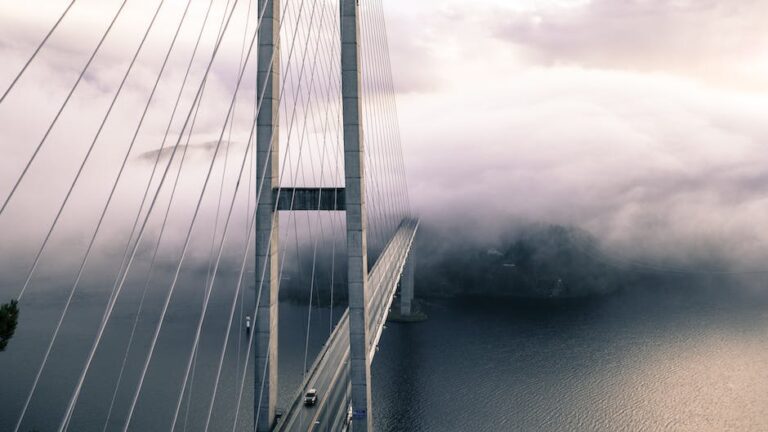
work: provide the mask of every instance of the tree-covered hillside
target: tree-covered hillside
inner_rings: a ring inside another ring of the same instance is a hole
[[[619,271],[601,256],[595,239],[588,233],[574,227],[551,226],[533,226],[504,235],[495,242],[484,244],[471,244],[449,241],[444,234],[428,229],[421,231],[416,250],[418,262],[417,281],[419,293],[425,295],[487,294],[526,297],[573,297],[606,293],[618,289],[625,283]]]

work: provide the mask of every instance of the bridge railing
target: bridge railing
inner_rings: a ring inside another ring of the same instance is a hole
[[[418,228],[418,221],[409,219],[404,220],[391,242],[391,247],[388,246],[387,251],[391,253],[382,264],[386,266],[386,270],[372,273],[376,279],[372,287],[376,290],[371,300],[370,308],[369,331],[372,336],[369,343],[370,357],[372,361],[386,321],[405,263],[411,249],[415,234]]]

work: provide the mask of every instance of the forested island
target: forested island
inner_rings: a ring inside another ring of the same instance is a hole
[[[671,272],[660,272],[646,267],[629,265],[604,251],[596,237],[583,229],[571,226],[534,224],[522,226],[516,225],[488,240],[469,240],[456,230],[433,227],[422,223],[414,245],[416,265],[416,297],[446,297],[469,296],[532,298],[543,299],[559,299],[606,295],[624,289],[639,287],[691,285],[714,282],[713,276]],[[281,287],[281,297],[306,302],[311,281],[295,269],[287,268]],[[330,297],[330,274],[323,271],[316,274],[313,299],[314,304],[328,304]],[[334,303],[344,303],[346,296],[345,273],[337,269],[333,295]],[[312,254],[302,253],[301,265],[311,269]],[[325,261],[317,268],[330,268],[330,256],[320,255],[317,260]]]
[[[428,228],[421,232],[417,245],[418,270],[416,276],[419,294],[429,296],[486,295],[545,298],[576,297],[605,294],[619,289],[628,282],[627,275],[602,256],[595,238],[585,231],[576,228],[553,225],[541,226],[531,226],[500,236],[497,240],[483,244],[469,244],[460,242],[446,241],[445,236]]]

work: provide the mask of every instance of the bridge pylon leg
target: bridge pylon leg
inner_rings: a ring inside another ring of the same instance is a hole
[[[340,0],[340,15],[341,59],[345,168],[346,196],[346,215],[348,270],[350,352],[350,373],[352,405],[352,430],[356,432],[372,430],[369,343],[371,336],[368,331],[369,312],[367,308],[368,302],[368,277],[366,225],[365,172],[365,148],[362,131],[361,118],[359,36],[359,19],[358,0]]]
[[[255,330],[255,358],[254,427],[257,432],[271,431],[274,426],[278,393],[278,302],[279,280],[278,254],[279,246],[279,218],[275,208],[272,188],[279,185],[279,113],[280,63],[279,46],[280,0],[258,0],[258,10],[264,12],[258,35],[258,55],[257,88],[259,93],[264,92],[257,118],[256,142],[257,162],[256,190],[258,199],[256,213],[256,299],[258,306],[254,324]]]

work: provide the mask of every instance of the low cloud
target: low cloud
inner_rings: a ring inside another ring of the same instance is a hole
[[[458,66],[484,75],[470,86],[455,85],[429,97],[404,97],[402,116],[414,120],[404,124],[412,196],[426,220],[463,227],[455,234],[495,238],[510,224],[535,221],[578,225],[594,233],[609,249],[621,255],[684,262],[690,255],[711,253],[713,249],[739,267],[760,268],[768,255],[768,237],[757,228],[768,214],[768,193],[764,180],[768,178],[768,159],[764,150],[768,135],[762,114],[767,95],[710,88],[686,77],[614,70],[531,66],[507,76],[504,65],[490,60],[479,66]]]
[[[685,74],[722,85],[757,86],[763,89],[768,88],[766,63],[762,58],[768,50],[768,37],[763,30],[762,18],[768,14],[768,4],[758,0],[729,1],[725,0],[634,0],[628,1],[595,0],[571,7],[542,7],[532,11],[518,12],[501,9],[488,21],[495,36],[512,44],[526,53],[530,62],[546,65],[576,65],[593,68]]]
[[[768,257],[768,235],[757,229],[768,216],[768,161],[765,113],[768,97],[757,81],[742,80],[743,65],[760,63],[755,54],[766,38],[754,25],[765,7],[757,2],[612,2],[601,0],[558,6],[558,2],[509,9],[499,2],[478,3],[432,1],[417,5],[402,0],[387,6],[393,67],[412,202],[427,224],[462,227],[455,235],[494,239],[511,224],[533,222],[579,225],[596,235],[607,248],[623,255],[680,261],[703,250],[715,249],[742,268],[760,267]],[[85,80],[11,206],[0,218],[0,230],[5,236],[0,251],[15,280],[24,272],[57,208],[127,64],[125,44],[121,40],[94,63],[94,79]],[[156,44],[139,63],[64,215],[47,265],[72,269],[91,232],[146,99],[163,53]],[[86,52],[52,45],[0,108],[3,157],[0,161],[0,190],[8,190],[71,85]],[[136,157],[157,155],[190,51],[174,56],[134,152],[101,246],[105,261],[121,254],[113,245],[123,244],[151,169]],[[211,142],[218,140],[235,80],[231,65],[238,64],[241,42],[234,41],[210,81],[190,148],[201,149],[182,173],[179,200],[172,217],[177,230],[169,234],[168,245],[181,242],[207,168]],[[232,156],[241,159],[252,119],[253,79],[245,85],[232,138]],[[8,82],[34,43],[31,29],[17,42],[0,45],[3,57],[14,60],[0,70],[0,82]],[[210,233],[201,231],[191,259],[204,262],[210,247]],[[314,122],[294,127],[292,140],[305,134],[321,143],[322,131]],[[204,201],[201,226],[212,227],[217,201],[213,193]],[[176,143],[183,119],[176,117],[166,147]],[[283,184],[308,184],[317,179],[291,181],[296,172],[286,171]],[[205,64],[198,60],[191,79],[195,89]],[[187,89],[180,110],[186,114],[195,94]],[[19,26],[3,27],[1,40],[11,40]],[[320,158],[321,148],[316,145],[301,163]],[[210,181],[220,183],[221,157]],[[289,81],[285,93],[292,96],[297,84]],[[283,124],[282,140],[287,139],[291,125]],[[156,233],[160,219],[153,219],[150,237]],[[226,191],[234,188],[234,177],[227,177]],[[173,258],[178,251],[170,246],[163,253]],[[295,162],[298,153],[280,155]],[[694,29],[701,30],[700,40],[693,40]],[[244,216],[238,216],[237,227],[245,226]],[[326,113],[316,106],[316,119]],[[331,157],[338,164],[338,147]],[[63,261],[51,264],[54,254]]]

